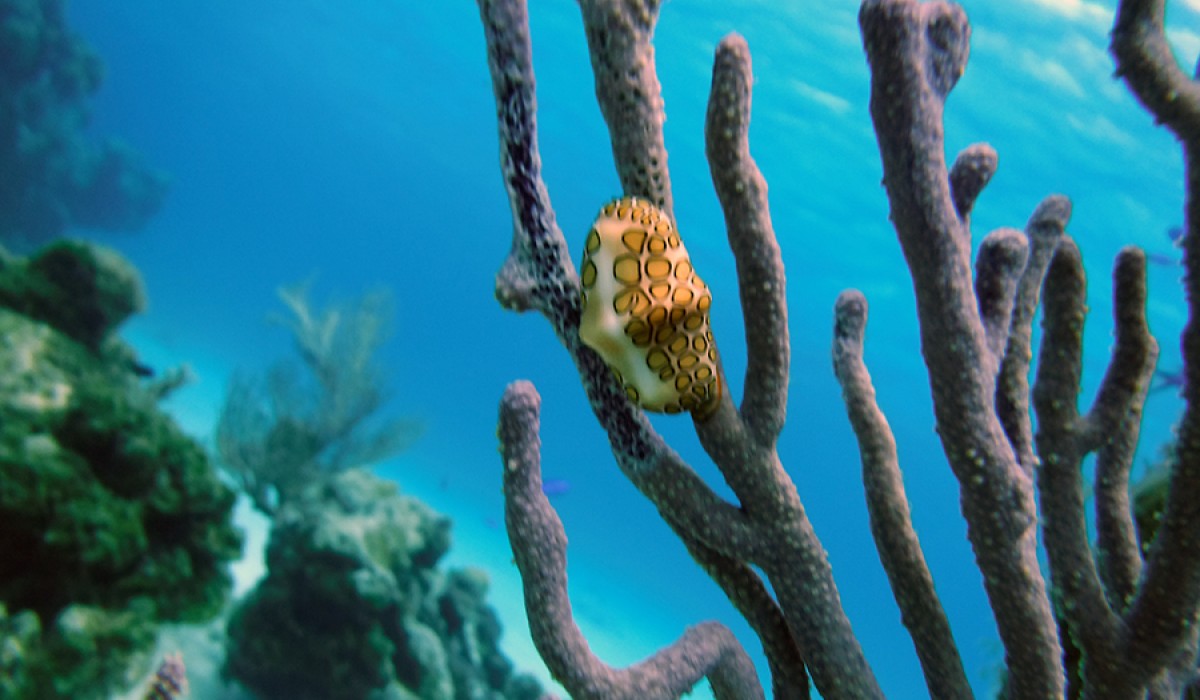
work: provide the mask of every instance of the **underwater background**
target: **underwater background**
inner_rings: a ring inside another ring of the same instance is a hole
[[[493,298],[493,278],[510,245],[511,217],[499,174],[494,105],[475,3],[404,0],[211,0],[189,3],[71,1],[67,19],[105,63],[104,84],[91,102],[91,132],[119,136],[172,180],[160,212],[137,234],[74,233],[114,246],[140,268],[150,299],[149,310],[124,326],[122,335],[152,368],[191,364],[197,381],[173,394],[167,406],[189,433],[209,445],[233,373],[258,371],[293,352],[290,335],[267,317],[280,309],[275,289],[310,278],[318,301],[353,298],[383,286],[396,297],[395,332],[379,356],[395,392],[386,413],[420,420],[425,430],[412,447],[376,470],[454,521],[451,563],[483,566],[492,578],[489,598],[505,624],[504,647],[519,668],[548,679],[527,635],[519,581],[504,532],[495,426],[497,402],[508,381],[530,378],[542,394],[543,470],[569,539],[569,577],[576,618],[597,654],[613,666],[633,663],[676,638],[688,624],[715,617],[733,627],[767,674],[751,632],[612,462],[606,437],[594,423],[574,369],[542,317],[503,312]],[[840,290],[857,286],[871,302],[866,359],[896,438],[917,528],[976,692],[986,697],[997,687],[1002,653],[959,513],[957,488],[936,439],[907,269],[889,223],[877,150],[867,109],[868,77],[853,0],[783,3],[772,0],[670,0],[663,5],[655,41],[678,223],[694,262],[714,292],[713,325],[735,397],[745,366],[735,273],[703,154],[703,123],[714,46],[730,30],[748,38],[756,76],[750,146],[769,184],[773,219],[788,274],[792,362],[789,419],[778,448],[832,562],[846,609],[885,692],[899,699],[926,695],[921,672],[875,554],[864,506],[857,450],[830,366],[832,306]],[[1182,223],[1182,164],[1178,148],[1114,78],[1106,49],[1114,2],[1079,0],[965,1],[973,29],[969,67],[946,105],[949,154],[983,140],[998,150],[1001,166],[973,212],[975,242],[996,226],[1021,227],[1043,196],[1063,192],[1075,203],[1071,227],[1090,272],[1084,401],[1104,370],[1111,339],[1110,261],[1122,246],[1133,243],[1151,252],[1149,322],[1161,345],[1160,371],[1179,368],[1178,334],[1186,317],[1170,230]],[[530,0],[544,178],[574,256],[601,204],[620,193],[597,103],[578,8],[570,0]],[[1183,404],[1170,389],[1153,393],[1147,405],[1137,471],[1155,458]],[[1168,7],[1169,37],[1189,70],[1200,53],[1200,0],[1185,0]],[[719,483],[685,419],[653,416],[655,427],[712,483]],[[247,591],[262,572],[264,521],[242,507],[249,555],[236,569],[238,591]]]

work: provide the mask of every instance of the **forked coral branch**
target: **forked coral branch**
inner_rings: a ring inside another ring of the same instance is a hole
[[[1085,415],[1076,410],[1085,297],[1079,251],[1066,233],[1071,203],[1058,194],[1045,198],[1022,231],[1001,228],[986,237],[971,268],[970,213],[998,163],[991,147],[976,143],[946,165],[942,115],[945,99],[965,69],[970,31],[963,9],[946,2],[864,0],[858,17],[872,77],[871,108],[894,225],[911,272],[939,437],[960,489],[964,519],[1005,650],[1006,698],[1178,696],[1196,673],[1196,613],[1200,602],[1200,444],[1200,326],[1191,323],[1184,335],[1188,402],[1166,519],[1143,569],[1129,511],[1129,470],[1157,350],[1145,321],[1145,258],[1135,250],[1122,251],[1114,271],[1116,344],[1105,379]],[[524,0],[479,0],[500,125],[501,164],[513,214],[513,247],[496,280],[496,296],[507,309],[542,311],[575,362],[592,407],[623,473],[642,492],[756,632],[770,664],[774,697],[807,698],[809,678],[826,699],[883,697],[843,608],[828,560],[774,446],[785,420],[790,354],[783,264],[769,214],[765,182],[749,152],[748,131],[752,75],[746,41],[731,34],[717,46],[705,132],[707,156],[737,267],[748,357],[744,396],[738,404],[723,380],[712,404],[668,404],[690,408],[699,439],[737,499],[722,499],[661,439],[638,407],[639,387],[580,340],[581,310],[599,302],[633,318],[623,330],[651,369],[687,390],[689,357],[670,324],[689,317],[671,309],[668,276],[690,277],[645,254],[645,240],[678,247],[670,222],[675,208],[662,140],[662,103],[651,42],[659,4],[656,0],[580,0],[600,104],[626,198],[609,207],[626,228],[589,233],[587,255],[600,248],[599,236],[618,235],[632,254],[603,272],[631,287],[617,294],[596,284],[595,262],[586,256],[581,286],[541,177],[527,9]],[[639,665],[617,672],[593,657],[572,618],[565,590],[565,540],[559,520],[539,490],[538,401],[532,384],[511,384],[500,405],[507,524],[524,585],[534,640],[555,677],[576,697],[674,697],[707,676],[719,697],[757,697],[740,648],[724,627],[710,623],[692,628],[675,644]],[[972,693],[911,522],[894,443],[863,359],[867,300],[850,290],[840,297],[835,311],[834,366],[859,443],[873,534],[933,697],[970,698]],[[1149,70],[1146,103],[1184,140],[1189,168],[1188,303],[1200,300],[1200,197],[1196,84],[1163,67],[1162,0],[1122,3],[1113,49],[1130,84]],[[1088,543],[1080,462],[1096,453],[1098,551]],[[1045,297],[1045,329],[1036,381],[1029,386],[1034,318]],[[1038,560],[1038,524],[1043,528],[1054,587],[1046,586]],[[648,330],[638,314],[672,320]]]
[[[507,388],[502,400],[499,433],[503,448],[506,521],[517,565],[525,582],[525,601],[536,646],[554,676],[570,689],[572,697],[582,700],[668,700],[686,694],[700,678],[708,677],[719,700],[751,699],[764,697],[751,661],[730,631],[718,623],[703,623],[687,630],[677,642],[636,665],[620,670],[611,668],[592,654],[572,615],[566,584],[566,539],[562,524],[541,488],[540,455],[538,432],[540,397],[529,382],[515,382]]]

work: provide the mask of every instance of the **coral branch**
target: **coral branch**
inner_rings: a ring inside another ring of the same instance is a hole
[[[772,678],[772,697],[778,700],[806,700],[810,697],[809,680],[802,652],[784,616],[770,592],[755,572],[742,561],[724,556],[685,537],[689,553],[710,577],[727,593],[731,602],[760,639]]]
[[[1109,366],[1093,404],[1086,417],[1085,448],[1090,451],[1108,442],[1125,421],[1131,410],[1141,411],[1139,397],[1147,390],[1158,354],[1157,343],[1150,334],[1145,317],[1147,295],[1146,282],[1146,257],[1140,249],[1130,247],[1121,251],[1117,258],[1113,276],[1114,323],[1116,332],[1116,340]]]
[[[1035,529],[1036,515],[1031,485],[1019,465],[994,410],[995,371],[972,290],[969,237],[952,199],[944,157],[942,117],[945,98],[965,68],[969,30],[962,8],[940,2],[920,4],[912,0],[866,0],[858,15],[872,75],[871,112],[878,138],[893,221],[914,281],[925,361],[929,370],[938,430],[949,462],[960,482],[964,517],[1007,655],[1010,689],[1017,697],[1051,697],[1062,691],[1063,679],[1055,624],[1037,562]]]
[[[705,623],[689,628],[679,640],[641,663],[623,670],[611,669],[593,655],[573,619],[566,588],[566,538],[560,521],[540,488],[539,396],[531,384],[517,381],[507,388],[501,401],[499,431],[503,459],[507,525],[512,541],[514,556],[524,582],[526,603],[533,639],[552,674],[576,699],[637,700],[674,699],[691,690],[700,679],[708,676],[717,699],[763,698],[752,663],[729,630],[718,623]]]
[[[536,104],[526,3],[522,2],[479,2],[486,37],[500,133],[501,168],[513,215],[512,249],[496,279],[496,295],[502,306],[520,311],[536,309],[546,315],[561,335],[568,324],[579,325],[578,281],[540,173],[541,163],[536,136]]]
[[[772,446],[782,418],[782,400],[765,401],[753,435],[727,399],[722,401],[714,415],[696,424],[702,441],[743,504],[741,508],[722,502],[658,436],[597,355],[578,341],[578,282],[553,219],[537,167],[532,70],[525,7],[517,0],[480,0],[500,120],[501,158],[515,220],[513,250],[498,279],[498,297],[511,308],[540,310],[548,316],[577,365],[597,419],[609,435],[614,454],[624,474],[655,503],[663,517],[729,597],[755,624],[773,664],[792,663],[801,648],[815,683],[827,697],[876,697],[881,694],[843,611],[826,555]],[[605,53],[593,63],[613,74],[652,77],[648,39],[655,6],[636,2],[584,2],[584,16],[594,53]],[[758,269],[756,282],[779,281],[763,301],[783,314],[782,269],[763,203],[747,199],[749,205],[761,208],[752,228],[740,236],[742,249],[757,257],[748,269]],[[758,382],[786,375],[786,337],[767,342]],[[748,72],[734,51],[729,69],[719,58],[715,84],[731,81],[732,97],[748,106],[748,93],[737,87],[739,80],[748,87]],[[634,130],[652,136],[662,129],[660,113],[644,121],[610,121],[610,131]],[[758,177],[744,148],[744,117],[740,152],[723,146],[723,153],[736,157],[742,182]],[[625,155],[628,134],[613,134],[619,172],[638,167],[637,154]],[[758,563],[771,580],[778,606],[766,595],[745,593],[765,589],[746,563]],[[795,668],[775,684],[799,698],[803,668]],[[641,101],[646,94],[600,97]],[[668,193],[664,162],[661,195]],[[787,635],[779,634],[779,620],[786,620]],[[626,157],[635,159],[633,167],[621,164]]]
[[[1142,555],[1133,518],[1133,506],[1129,494],[1130,476],[1142,415],[1140,408],[1133,410],[1108,443],[1097,452],[1094,496],[1096,507],[1096,547],[1099,553],[1100,573],[1110,607],[1119,614],[1124,612],[1134,596],[1142,568]],[[1141,396],[1139,404],[1145,401]]]
[[[864,0],[859,19],[872,76],[871,107],[894,224],[912,276],[939,436],[960,488],[963,515],[1006,652],[1008,698],[1075,696],[1121,698],[1177,694],[1195,671],[1197,606],[1200,596],[1200,456],[1200,412],[1185,412],[1166,516],[1143,572],[1128,510],[1128,475],[1156,349],[1145,325],[1145,257],[1125,250],[1115,272],[1117,342],[1109,370],[1088,414],[1077,410],[1085,303],[1080,253],[1064,233],[1072,208],[1064,196],[1047,197],[1021,232],[1003,228],[986,237],[971,274],[970,212],[998,166],[995,152],[984,143],[971,146],[947,169],[942,124],[944,101],[966,66],[969,30],[962,8],[943,2]],[[497,296],[508,309],[538,309],[550,320],[570,355],[619,465],[758,634],[769,661],[776,698],[807,698],[809,677],[825,698],[870,698],[882,695],[843,609],[829,562],[774,446],[785,419],[790,366],[785,277],[768,210],[765,181],[750,154],[748,138],[752,76],[749,51],[741,36],[728,35],[717,48],[705,131],[706,152],[737,266],[748,354],[745,395],[739,408],[728,391],[694,423],[699,439],[738,499],[736,504],[721,499],[658,435],[601,358],[579,340],[580,285],[540,175],[527,14],[524,0],[480,0],[500,124],[501,161],[514,219],[513,248],[497,278]],[[703,624],[645,663],[617,672],[593,657],[572,619],[565,588],[565,537],[556,515],[538,489],[537,394],[521,382],[508,389],[501,407],[507,518],[537,645],[554,674],[578,697],[671,697],[708,675],[719,697],[762,697],[745,655],[722,626]],[[859,444],[876,543],[935,697],[970,697],[971,692],[911,523],[893,440],[861,356],[867,303],[850,291],[838,301],[834,364]],[[674,218],[664,145],[662,100],[651,43],[660,0],[580,0],[595,78],[624,195],[650,199]],[[1186,142],[1190,192],[1200,191],[1195,87],[1167,64],[1159,0],[1123,4],[1114,38],[1115,52],[1130,82],[1149,72],[1145,100]],[[1200,200],[1191,196],[1185,245],[1190,300],[1200,300]],[[1032,324],[1045,283],[1045,338],[1034,389],[1040,428],[1035,442],[1029,410]],[[1089,547],[1081,464],[1088,453],[1097,452],[1098,554]],[[1046,543],[1061,617],[1055,618],[1037,557],[1034,473],[1041,489]],[[1200,404],[1200,326],[1191,322],[1185,334],[1185,394],[1190,406]]]
[[[1061,195],[1052,195],[1041,202],[1026,225],[1025,232],[1029,240],[1029,252],[1014,303],[1006,350],[997,380],[996,409],[1009,441],[1027,476],[1032,479],[1035,464],[1034,445],[1028,401],[1030,362],[1033,356],[1031,345],[1033,319],[1040,302],[1042,283],[1053,253],[1064,233],[1071,214],[1071,202]]]
[[[1110,367],[1089,417],[1091,431],[1103,437],[1097,454],[1095,486],[1097,545],[1101,578],[1104,583],[1110,607],[1119,614],[1123,613],[1134,595],[1142,567],[1141,549],[1138,542],[1129,495],[1130,474],[1139,435],[1143,408],[1158,354],[1157,343],[1150,334],[1145,318],[1146,288],[1145,254],[1137,248],[1125,248],[1119,255],[1114,275],[1114,318],[1117,331],[1117,341]],[[1123,408],[1125,413],[1120,416],[1111,415]]]
[[[785,275],[769,214],[765,182],[749,152],[748,129],[750,114],[752,73],[749,49],[739,35],[723,38],[716,52],[706,123],[706,148],[715,189],[723,207],[730,246],[737,263],[748,356],[745,394],[740,413],[734,413],[731,400],[723,400],[714,416],[696,423],[697,436],[754,522],[758,547],[742,555],[764,568],[816,684],[825,696],[872,697],[881,693],[842,609],[830,566],[793,485],[781,465],[773,445],[785,419],[789,363]]]
[[[955,209],[959,217],[965,224],[969,223],[969,216],[977,198],[994,174],[998,164],[998,155],[992,147],[985,143],[970,145],[959,154],[949,173],[949,182]]]
[[[553,211],[538,167],[533,74],[525,3],[511,0],[481,0],[480,8],[485,27],[500,123],[501,161],[514,215],[513,249],[497,278],[497,295],[502,303],[519,310],[537,308],[547,316],[577,365],[597,419],[608,434],[615,456],[625,475],[665,513],[674,527],[687,527],[688,535],[732,556],[750,550],[752,541],[743,513],[715,495],[665,443],[642,414],[626,397],[624,390],[600,357],[579,341],[579,283],[561,231],[555,226]]]
[[[1171,664],[1181,648],[1195,649],[1195,629],[1200,611],[1200,539],[1194,535],[1200,528],[1200,84],[1188,78],[1175,61],[1164,32],[1164,0],[1123,0],[1119,5],[1110,49],[1116,60],[1118,74],[1158,122],[1167,126],[1183,143],[1186,171],[1185,230],[1182,241],[1185,270],[1184,283],[1190,316],[1181,337],[1184,364],[1182,393],[1187,405],[1178,428],[1177,459],[1171,471],[1166,509],[1143,572],[1141,586],[1127,613],[1127,652],[1132,663],[1142,668],[1159,669]]]
[[[752,75],[750,52],[743,38],[735,34],[723,39],[716,52],[706,125],[706,148],[712,179],[724,213],[729,242],[736,259],[747,346],[748,363],[741,415],[758,442],[771,445],[785,422],[789,366],[789,338],[787,326],[786,281],[778,244],[775,239],[767,199],[767,185],[750,154],[748,138]]]
[[[626,194],[647,198],[675,219],[663,132],[664,115],[660,86],[655,69],[654,52],[651,42],[661,0],[580,0],[593,69],[597,100],[608,125],[615,163],[622,187]]]
[[[608,434],[614,455],[623,472],[659,509],[666,521],[764,639],[764,646],[773,665],[788,666],[788,673],[775,676],[776,687],[791,688],[789,697],[804,697],[808,683],[792,640],[776,606],[756,574],[738,559],[755,553],[757,542],[742,511],[719,498],[662,440],[626,394],[599,356],[579,341],[579,283],[566,252],[566,243],[556,225],[539,169],[536,136],[534,85],[525,3],[511,0],[480,0],[499,114],[502,167],[514,214],[513,248],[497,279],[497,296],[504,305],[518,310],[537,309],[545,313],[575,362],[597,419]],[[660,182],[666,183],[665,166]]]
[[[858,440],[872,531],[879,554],[901,612],[903,622],[913,639],[931,697],[947,699],[973,697],[948,621],[937,594],[912,522],[891,430],[875,399],[875,391],[863,359],[863,342],[867,313],[866,299],[858,291],[847,291],[840,295],[836,304],[833,355],[835,373],[843,389],[843,398]]]
[[[1200,270],[1198,237],[1189,232],[1185,244],[1185,260],[1188,266],[1185,281],[1189,288],[1190,318],[1183,335],[1185,385],[1183,393],[1188,405],[1178,427],[1178,459],[1171,473],[1166,510],[1145,566],[1139,591],[1128,613],[1128,652],[1133,663],[1145,668],[1162,668],[1171,663],[1175,655],[1194,633],[1200,608],[1200,540],[1194,535],[1200,527],[1200,410],[1200,333],[1195,305],[1198,299],[1195,288]],[[1196,199],[1197,187],[1189,199]]]
[[[1164,26],[1165,0],[1123,0],[1119,4],[1111,36],[1112,40],[1110,50],[1117,63],[1117,75],[1124,79],[1130,89],[1152,115],[1184,141],[1192,141],[1200,136],[1200,86],[1180,69],[1167,40]]]
[[[1045,332],[1034,395],[1039,423],[1037,442],[1042,461],[1039,477],[1045,543],[1051,571],[1070,638],[1083,651],[1081,681],[1090,697],[1141,698],[1147,684],[1163,667],[1145,664],[1129,656],[1123,647],[1124,611],[1133,592],[1140,561],[1127,494],[1129,473],[1137,437],[1137,422],[1153,371],[1158,348],[1146,325],[1145,255],[1131,248],[1119,254],[1114,272],[1114,313],[1116,341],[1109,367],[1089,413],[1081,417],[1076,406],[1082,367],[1082,331],[1086,312],[1085,281],[1078,249],[1070,239],[1061,241],[1047,274],[1045,289]],[[1098,449],[1097,526],[1100,531],[1098,558],[1089,547],[1082,470],[1083,457]]]
[[[1108,607],[1089,546],[1081,465],[1085,452],[1076,400],[1082,369],[1082,337],[1086,306],[1086,285],[1079,251],[1070,239],[1062,240],[1047,272],[1044,296],[1045,309],[1044,338],[1033,398],[1039,422],[1037,448],[1042,460],[1038,483],[1042,501],[1043,530],[1052,578],[1063,602],[1060,608],[1074,641],[1096,659],[1103,651],[1111,664],[1118,621]]]
[[[982,243],[976,261],[975,293],[988,347],[995,367],[999,368],[1007,346],[1013,309],[1021,277],[1026,265],[1028,254],[1028,244],[1023,234],[1015,229],[998,229],[987,236]]]

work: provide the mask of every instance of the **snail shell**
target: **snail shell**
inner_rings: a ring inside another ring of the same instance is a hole
[[[718,356],[710,325],[709,311],[712,299],[708,287],[696,273],[680,237],[668,215],[647,201],[627,196],[604,205],[587,236],[581,269],[582,295],[581,340],[603,357],[622,383],[629,398],[648,411],[671,413],[690,411],[702,418],[714,410],[720,397]]]

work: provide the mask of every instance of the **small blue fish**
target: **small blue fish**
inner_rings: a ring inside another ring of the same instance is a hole
[[[571,488],[570,482],[564,479],[548,479],[542,482],[542,491],[546,496],[551,497],[563,495],[569,492]]]
[[[1185,381],[1184,370],[1181,368],[1174,371],[1155,370],[1154,374],[1154,378],[1148,393],[1156,393],[1165,389],[1172,388],[1182,389]]]
[[[1171,266],[1182,265],[1182,259],[1175,256],[1161,253],[1149,252],[1146,259],[1153,264],[1165,266]],[[1175,248],[1181,248],[1183,244],[1184,229],[1180,226],[1175,225],[1168,228],[1166,233]]]
[[[1182,264],[1182,260],[1166,254],[1153,252],[1147,252],[1147,261],[1153,264],[1164,266],[1174,266]]]

